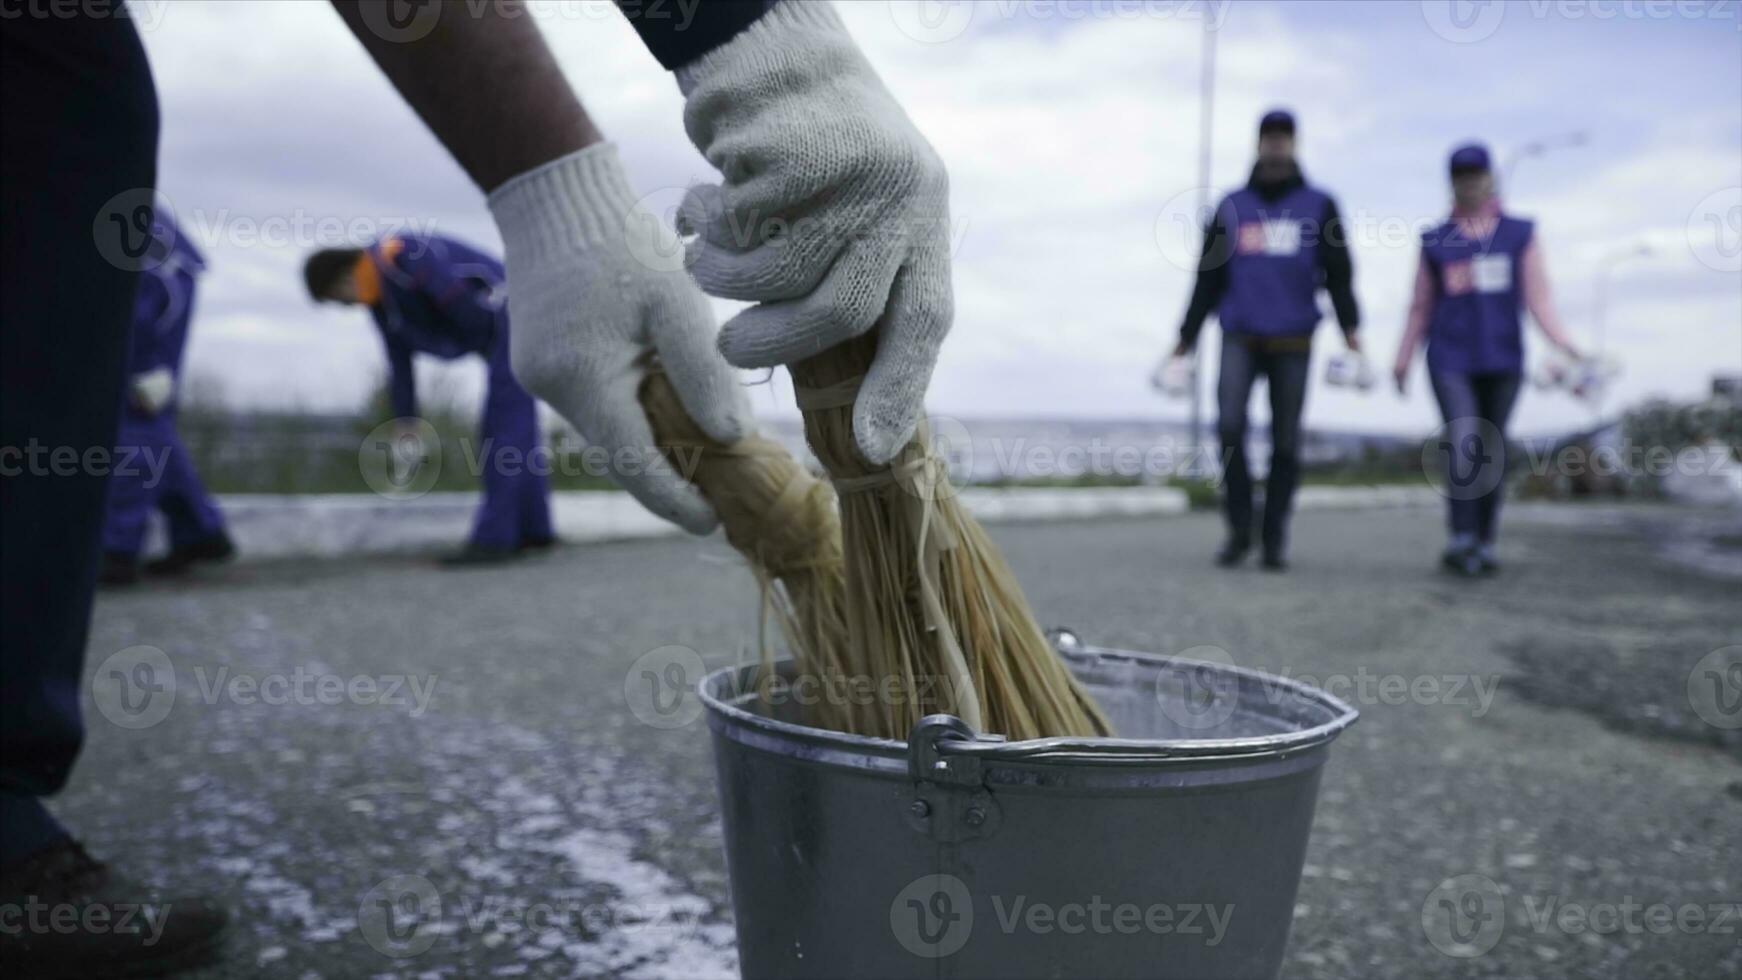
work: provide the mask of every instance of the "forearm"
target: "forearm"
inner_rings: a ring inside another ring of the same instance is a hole
[[[1428,330],[1436,294],[1434,282],[1424,257],[1418,265],[1411,303],[1403,335],[1396,358],[1396,365],[1407,366]]]
[[[1206,318],[1220,302],[1227,289],[1227,263],[1231,256],[1227,236],[1222,233],[1219,221],[1213,221],[1206,229],[1204,244],[1193,290],[1180,330],[1179,347],[1184,350],[1195,346]]]
[[[1526,248],[1522,256],[1524,301],[1529,312],[1545,335],[1560,349],[1571,352],[1574,347],[1554,305],[1546,271],[1546,264],[1539,247],[1533,240]]]
[[[603,139],[563,76],[532,18],[517,2],[477,6],[442,6],[426,34],[412,41],[389,41],[369,25],[384,18],[364,15],[363,6],[380,0],[332,0],[336,10],[396,88],[479,187],[488,192],[514,176]]]
[[[1324,224],[1324,234],[1320,248],[1320,258],[1325,287],[1330,296],[1339,325],[1345,334],[1352,335],[1358,330],[1360,323],[1359,307],[1353,289],[1353,265],[1345,228],[1333,202],[1328,204]]]

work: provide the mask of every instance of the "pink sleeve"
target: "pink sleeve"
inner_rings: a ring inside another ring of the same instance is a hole
[[[1419,260],[1405,329],[1397,357],[1398,364],[1407,366],[1427,331],[1437,295],[1436,284],[1428,269],[1425,255]]]
[[[1534,235],[1521,256],[1523,300],[1526,307],[1544,333],[1550,340],[1563,349],[1571,349],[1571,343],[1554,305],[1546,271],[1546,263],[1542,251]]]

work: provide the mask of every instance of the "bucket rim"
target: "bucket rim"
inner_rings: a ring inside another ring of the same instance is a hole
[[[1206,762],[1278,759],[1329,744],[1358,720],[1361,712],[1341,699],[1321,689],[1293,679],[1242,666],[1190,658],[1084,645],[1068,633],[1055,645],[1061,658],[1074,663],[1132,662],[1153,665],[1205,667],[1230,676],[1281,690],[1328,713],[1328,718],[1311,727],[1271,734],[1215,739],[1147,739],[1063,736],[1010,741],[1001,735],[978,733],[969,738],[939,739],[932,748],[939,756],[972,755],[986,762],[1066,763],[1097,766],[1134,766]],[[712,717],[775,738],[806,743],[827,750],[907,757],[910,741],[860,735],[784,721],[744,709],[737,703],[753,694],[739,681],[764,667],[760,662],[719,668],[708,673],[697,685],[698,695]],[[774,661],[776,667],[794,662],[787,656]],[[714,691],[736,691],[728,701]]]

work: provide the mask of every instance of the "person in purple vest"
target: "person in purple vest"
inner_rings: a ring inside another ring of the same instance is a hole
[[[1454,149],[1449,163],[1454,203],[1451,218],[1422,234],[1421,253],[1408,320],[1393,369],[1399,395],[1403,394],[1414,353],[1425,338],[1429,379],[1445,421],[1439,444],[1446,458],[1449,540],[1441,562],[1447,569],[1468,576],[1497,572],[1499,565],[1494,549],[1506,464],[1506,428],[1522,384],[1524,370],[1522,312],[1527,308],[1549,340],[1575,360],[1580,358],[1552,304],[1542,251],[1531,221],[1502,213],[1486,147],[1472,143]]]
[[[389,366],[389,398],[396,419],[415,418],[417,406],[412,358],[414,351],[450,360],[473,353],[484,357],[489,371],[481,428],[483,498],[467,546],[443,560],[449,566],[498,563],[554,544],[546,471],[538,456],[540,441],[536,402],[515,377],[510,366],[508,318],[503,294],[504,270],[500,261],[456,240],[435,236],[401,235],[381,240],[367,249],[327,249],[312,254],[305,264],[305,285],[317,301],[367,306],[384,340]]]
[[[205,268],[205,260],[165,211],[157,210],[151,226],[150,259],[139,274],[129,344],[128,383],[116,440],[116,465],[109,482],[103,534],[103,561],[98,580],[105,585],[129,585],[139,580],[139,561],[150,513],[160,510],[166,519],[170,553],[146,565],[147,572],[179,575],[198,562],[227,560],[236,552],[219,510],[206,491],[177,432],[178,389],[197,280]]]
[[[1246,186],[1224,198],[1209,221],[1195,286],[1175,350],[1176,357],[1191,353],[1207,316],[1214,310],[1223,332],[1218,385],[1218,434],[1224,461],[1224,505],[1229,537],[1215,558],[1224,568],[1239,565],[1251,548],[1253,489],[1245,446],[1250,393],[1258,375],[1266,377],[1271,410],[1271,456],[1262,522],[1263,568],[1285,570],[1288,521],[1298,480],[1301,419],[1309,373],[1312,337],[1322,315],[1316,297],[1321,286],[1329,295],[1349,350],[1358,351],[1359,310],[1352,287],[1353,269],[1344,228],[1332,196],[1307,184],[1295,157],[1296,122],[1288,111],[1274,110],[1261,117],[1257,160]]]

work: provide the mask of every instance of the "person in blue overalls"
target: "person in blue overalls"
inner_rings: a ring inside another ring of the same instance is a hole
[[[381,333],[389,362],[389,394],[395,417],[412,418],[417,410],[412,354],[423,353],[450,360],[469,354],[483,356],[489,373],[481,426],[483,498],[467,546],[443,560],[448,565],[488,565],[555,544],[549,508],[545,460],[541,458],[537,403],[511,372],[503,264],[460,241],[436,236],[405,234],[387,238],[366,249],[332,249],[315,252],[305,263],[305,282],[313,299],[368,307]]]
[[[1501,212],[1487,149],[1478,143],[1457,147],[1449,161],[1454,204],[1449,220],[1424,232],[1408,322],[1393,367],[1398,391],[1402,395],[1415,350],[1426,339],[1429,379],[1445,421],[1441,446],[1446,455],[1449,541],[1441,562],[1447,569],[1469,577],[1499,571],[1495,548],[1506,458],[1506,428],[1522,384],[1524,366],[1522,313],[1527,307],[1548,339],[1576,361],[1580,357],[1552,305],[1544,257],[1531,221]]]
[[[197,562],[227,560],[236,552],[218,508],[207,493],[176,430],[179,382],[198,276],[206,269],[204,259],[165,211],[159,209],[151,226],[153,257],[139,275],[129,342],[128,383],[117,436],[114,471],[110,477],[103,534],[103,561],[99,581],[107,585],[129,585],[139,579],[139,559],[151,511],[160,510],[166,519],[170,549],[168,555],[145,565],[148,572],[179,575]]]
[[[1328,292],[1349,350],[1358,351],[1359,312],[1352,286],[1353,271],[1346,234],[1332,196],[1306,183],[1295,157],[1296,120],[1288,111],[1274,110],[1261,117],[1257,160],[1247,185],[1223,199],[1208,224],[1196,282],[1174,354],[1183,357],[1192,351],[1207,315],[1214,309],[1223,332],[1218,387],[1218,432],[1224,463],[1224,505],[1229,537],[1215,558],[1227,568],[1241,563],[1251,547],[1253,489],[1245,447],[1249,397],[1257,376],[1266,376],[1271,410],[1271,457],[1262,522],[1263,568],[1284,571],[1288,522],[1299,473],[1301,419],[1309,373],[1312,336],[1321,317],[1316,295],[1321,286]]]

